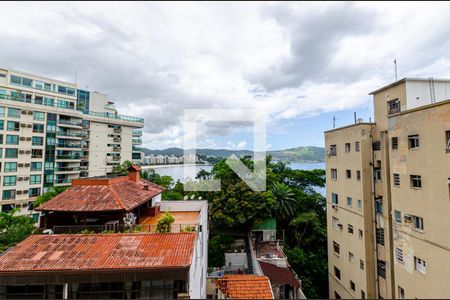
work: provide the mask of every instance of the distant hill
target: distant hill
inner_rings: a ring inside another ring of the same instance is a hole
[[[276,151],[268,151],[267,154],[271,154],[274,160],[279,161],[287,161],[293,163],[316,162],[324,162],[325,155],[325,151],[323,147],[306,146],[308,147],[299,147]],[[216,157],[228,157],[233,154],[239,157],[253,154],[253,152],[249,150],[239,150],[217,149],[197,149],[196,151],[197,155],[200,155]],[[143,149],[145,156],[152,155],[168,155],[183,156],[184,150],[180,148],[169,148],[161,150],[152,150],[144,148]]]

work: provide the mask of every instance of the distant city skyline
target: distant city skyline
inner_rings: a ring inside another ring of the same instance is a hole
[[[352,122],[354,111],[366,121],[373,115],[369,92],[395,80],[394,58],[398,65],[398,77],[450,77],[450,55],[447,38],[450,25],[447,12],[450,5],[446,3],[322,3],[274,3],[256,2],[243,5],[236,3],[67,3],[63,6],[46,3],[2,3],[3,23],[9,25],[0,27],[0,35],[5,46],[0,53],[0,66],[78,83],[82,87],[105,92],[122,113],[146,118],[142,146],[151,149],[162,149],[170,147],[182,147],[182,117],[184,108],[262,108],[269,112],[267,142],[271,151],[301,146],[324,146],[323,131],[332,128],[334,115],[338,126]],[[250,136],[231,124],[203,132],[199,147],[237,149],[251,149],[252,143]]]

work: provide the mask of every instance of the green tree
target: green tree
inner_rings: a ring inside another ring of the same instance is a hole
[[[0,212],[0,251],[2,252],[8,248],[18,243],[24,239],[33,232],[35,228],[33,220],[28,216],[23,215],[17,216],[13,214],[18,210],[13,210],[9,212]]]
[[[166,212],[162,218],[158,220],[157,225],[156,231],[159,233],[171,233],[172,223],[176,220],[170,212]]]
[[[128,173],[128,169],[132,164],[132,162],[127,160],[120,165],[116,166],[113,167],[112,172],[114,174],[127,175]]]
[[[278,219],[285,220],[294,215],[296,203],[295,195],[290,187],[283,183],[279,182],[275,182],[272,187],[272,193],[275,200],[274,211],[275,215]]]
[[[57,195],[61,193],[67,189],[67,187],[51,187],[48,192],[44,193],[41,195],[37,197],[37,198],[33,203],[33,208],[36,208],[41,205],[47,202],[53,198]]]
[[[234,242],[234,238],[231,236],[216,234],[218,235],[212,235],[209,242],[208,247],[208,267],[223,267],[225,264],[225,257],[224,253],[229,249],[230,245]]]

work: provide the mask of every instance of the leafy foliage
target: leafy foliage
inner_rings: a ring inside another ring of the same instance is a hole
[[[175,219],[171,213],[170,212],[166,212],[162,218],[158,220],[157,225],[156,231],[159,233],[170,233],[172,224],[175,220]]]
[[[297,200],[294,197],[295,195],[290,187],[283,183],[279,182],[275,182],[272,187],[272,193],[275,200],[274,210],[275,216],[279,219],[285,220],[294,215]]]
[[[221,267],[225,265],[225,258],[224,254],[228,249],[229,245],[233,244],[234,238],[231,236],[229,236],[217,234],[218,235],[212,235],[209,242],[208,247],[208,265],[211,267]]]
[[[2,252],[12,246],[13,246],[21,241],[31,234],[35,228],[33,220],[29,216],[23,215],[17,216],[13,214],[18,210],[13,210],[9,212],[0,212],[0,252]]]
[[[116,166],[113,167],[112,172],[114,174],[127,175],[128,173],[128,169],[132,164],[132,162],[127,160],[120,165]]]
[[[41,194],[43,195],[38,196],[36,200],[33,203],[33,207],[36,208],[41,205],[47,202],[53,198],[57,195],[61,193],[67,189],[67,187],[51,187],[48,192]]]

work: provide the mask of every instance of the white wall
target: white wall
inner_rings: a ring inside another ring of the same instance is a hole
[[[406,80],[406,91],[407,105],[406,109],[411,109],[422,106],[426,105],[431,104],[430,88],[428,80],[422,81],[410,81]],[[436,102],[438,102],[450,99],[450,82],[440,81],[435,80],[434,83],[435,94],[435,98]]]

